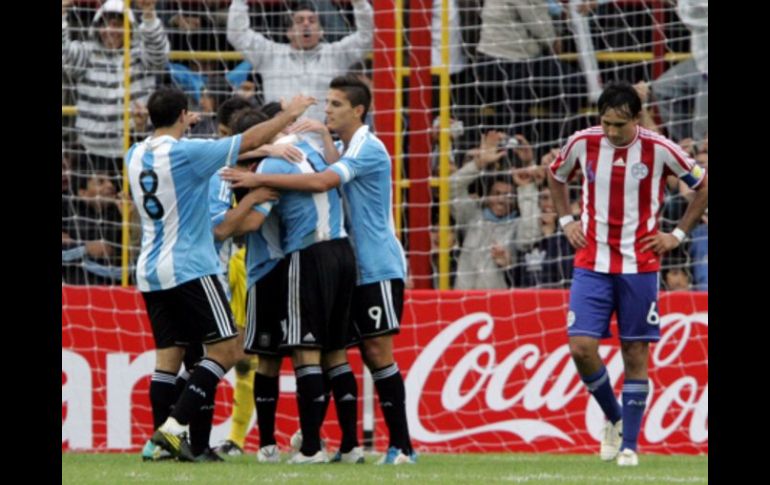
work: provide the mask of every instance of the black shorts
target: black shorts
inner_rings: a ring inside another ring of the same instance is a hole
[[[283,337],[282,325],[286,325],[287,280],[288,260],[284,258],[279,261],[274,268],[249,288],[247,294],[246,327],[244,343],[244,351],[249,354],[255,354],[273,356],[282,356],[288,353],[278,349]]]
[[[354,254],[348,238],[320,242],[289,255],[287,324],[280,347],[295,348],[317,348],[326,351],[344,349],[349,342],[350,307],[357,274]]]
[[[398,334],[400,327],[400,321],[403,309],[404,283],[403,279],[391,279],[358,286],[355,288],[352,309],[352,337],[355,341],[387,334]]]
[[[227,298],[216,275],[208,275],[203,277],[189,281],[170,289],[147,292],[142,292],[157,348],[161,349],[176,346],[182,346],[192,343],[211,343],[232,338],[238,334]]]

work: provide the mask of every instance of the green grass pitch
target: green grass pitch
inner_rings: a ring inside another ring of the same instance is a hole
[[[290,483],[305,485],[320,483],[340,484],[492,484],[497,483],[530,484],[648,484],[699,484],[708,482],[708,456],[686,456],[640,455],[639,467],[622,468],[611,462],[601,462],[598,456],[512,453],[504,454],[420,454],[417,465],[385,466],[373,465],[379,455],[367,455],[367,463],[362,465],[342,464],[303,465],[271,464],[257,464],[254,454],[228,459],[225,463],[142,462],[138,454],[64,452],[62,456],[62,484],[84,485],[93,484],[224,484],[231,485],[265,483],[279,484]]]

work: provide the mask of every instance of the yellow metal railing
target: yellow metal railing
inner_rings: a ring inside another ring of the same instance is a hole
[[[124,5],[123,25],[124,31],[123,47],[124,90],[123,109],[124,107],[123,120],[123,148],[124,153],[128,151],[130,143],[130,98],[131,94],[130,90],[131,74],[130,70],[131,60],[130,54],[131,48],[130,0],[125,0]],[[131,207],[127,196],[122,196],[122,237],[121,260],[121,283],[123,287],[128,287],[129,283],[129,256],[130,226],[129,224]],[[123,163],[123,195],[128,194],[129,190],[128,177],[128,168],[126,163]]]

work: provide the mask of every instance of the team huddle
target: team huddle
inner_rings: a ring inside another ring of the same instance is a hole
[[[156,342],[156,368],[149,388],[156,431],[149,442],[183,461],[217,460],[207,443],[217,383],[241,357],[238,334],[221,281],[215,241],[243,234],[246,242],[247,299],[243,351],[260,356],[253,382],[260,437],[259,461],[279,460],[274,431],[279,371],[283,357],[290,357],[295,371],[300,428],[298,448],[289,463],[321,463],[329,461],[320,439],[320,428],[333,394],[342,435],[340,448],[330,461],[361,463],[365,458],[357,437],[357,384],[347,360],[347,348],[358,345],[364,362],[371,371],[390,434],[390,445],[382,463],[413,463],[416,459],[407,427],[403,378],[393,358],[392,336],[398,332],[403,302],[405,259],[391,222],[391,163],[386,148],[362,123],[372,99],[368,87],[356,78],[344,76],[333,79],[325,106],[327,123],[299,122],[293,134],[285,131],[316,99],[298,95],[283,108],[242,113],[237,122],[242,132],[213,141],[191,140],[181,137],[195,117],[187,112],[186,95],[175,88],[161,88],[152,95],[147,106],[155,129],[154,135],[132,147],[126,155],[132,197],[142,216],[142,249],[137,265],[137,285],[145,300]],[[209,212],[209,192],[220,195],[213,199],[226,200],[227,180],[240,200],[234,208]],[[192,363],[185,355],[198,344],[205,345],[205,356]],[[177,376],[184,359],[188,373],[181,385]],[[318,136],[308,136],[301,130],[315,130],[324,145],[317,143]],[[338,135],[340,141],[333,143],[329,129]]]

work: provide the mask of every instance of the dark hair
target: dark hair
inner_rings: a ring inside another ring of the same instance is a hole
[[[262,110],[252,108],[240,110],[231,118],[231,123],[233,134],[237,134],[242,133],[249,129],[250,127],[268,120],[268,117]]]
[[[272,101],[262,106],[261,111],[266,115],[267,119],[271,119],[275,117],[279,113],[283,110],[281,103],[276,101]]]
[[[156,129],[167,127],[174,125],[183,111],[188,109],[188,99],[184,92],[174,86],[161,86],[151,95],[148,101],[147,106],[151,122]]]
[[[370,79],[372,78],[372,60],[369,58],[365,58],[367,59],[357,61],[350,65],[347,72],[348,75],[359,76],[364,76]]]
[[[255,104],[251,101],[241,96],[233,96],[222,103],[219,107],[216,114],[217,123],[230,127],[231,119],[234,113],[245,108],[256,108]]]
[[[289,14],[292,15],[296,12],[304,10],[313,11],[311,12],[317,13],[318,11],[317,7],[312,0],[299,0],[292,2],[289,6]]]
[[[356,77],[352,75],[342,75],[334,78],[330,84],[330,88],[344,92],[347,99],[353,107],[361,105],[365,108],[361,116],[361,121],[364,122],[372,99],[370,90],[366,84]]]
[[[608,109],[613,109],[620,112],[624,112],[633,118],[639,115],[642,107],[641,100],[637,92],[631,84],[623,81],[624,82],[616,82],[608,84],[600,96],[597,102],[600,116],[604,115]]]

